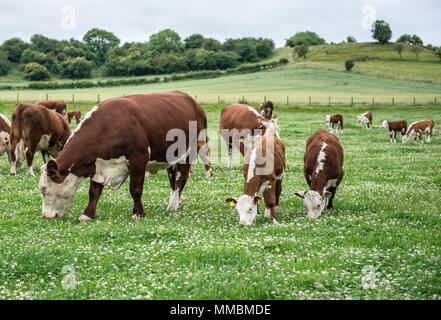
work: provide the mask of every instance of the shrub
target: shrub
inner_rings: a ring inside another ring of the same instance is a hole
[[[299,32],[290,38],[286,40],[286,46],[294,47],[302,45],[312,46],[325,44],[325,39],[321,38],[314,32],[308,31],[304,31],[306,32]]]
[[[90,78],[91,76],[91,71],[93,66],[91,62],[87,60],[83,57],[78,57],[76,58],[67,60],[62,63],[62,72],[63,76],[64,76],[71,79],[77,79]]]
[[[50,74],[46,67],[34,62],[33,62],[26,64],[24,71],[24,75],[25,79],[32,81],[42,81],[47,80],[50,78]]]
[[[288,64],[289,62],[290,61],[286,58],[281,58],[279,61],[280,64]]]
[[[354,36],[348,36],[347,38],[347,42],[350,43],[356,43],[357,42]]]
[[[437,48],[439,49],[436,49],[435,53],[440,59],[441,61],[441,48]]]
[[[345,62],[345,67],[347,71],[351,71],[355,64],[353,60],[349,60]]]

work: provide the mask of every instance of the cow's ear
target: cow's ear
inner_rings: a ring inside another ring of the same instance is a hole
[[[278,120],[278,116],[276,115],[275,115],[273,117],[273,121],[274,119],[277,123]]]
[[[55,160],[49,160],[46,166],[47,175],[50,177],[53,177],[57,175],[59,170],[58,165]]]
[[[261,202],[262,200],[262,198],[258,196],[255,196],[254,199],[253,198],[255,204],[257,204]]]
[[[296,196],[303,199],[306,193],[306,191],[299,191],[301,192],[296,192],[295,195]]]
[[[226,201],[225,202],[230,204],[230,206],[235,207],[237,203],[237,200],[234,198],[228,198],[224,200]]]
[[[324,191],[323,194],[324,198],[328,198],[327,199],[331,198],[332,194],[332,193],[328,191]]]

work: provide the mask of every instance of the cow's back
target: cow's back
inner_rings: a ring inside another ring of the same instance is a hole
[[[0,114],[0,132],[5,132],[9,133],[11,124],[8,118],[2,114]]]
[[[248,105],[242,104],[234,104],[224,108],[221,113],[220,122],[219,124],[220,130],[225,129],[231,130],[236,129],[240,131],[244,129],[256,129],[260,126],[257,119],[261,117],[259,113],[252,107]]]
[[[331,165],[342,166],[344,158],[343,149],[340,143],[338,138],[334,135],[325,130],[321,129],[308,138],[306,148],[304,159],[305,166],[310,168],[315,167],[318,158],[324,142],[326,144],[327,153],[334,155],[336,155],[331,158],[326,159],[326,162],[330,162]]]
[[[36,105],[38,105],[46,107],[48,109],[54,110],[58,113],[64,115],[66,114],[66,109],[67,107],[65,102],[61,100],[43,100],[37,102]]]

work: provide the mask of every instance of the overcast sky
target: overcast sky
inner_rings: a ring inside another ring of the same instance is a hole
[[[150,35],[163,29],[170,28],[178,32],[183,39],[193,33],[200,33],[207,37],[213,37],[219,40],[244,36],[267,37],[275,40],[277,46],[283,46],[287,38],[299,31],[311,30],[316,32],[328,42],[340,42],[350,35],[354,35],[358,41],[371,41],[371,33],[368,28],[369,22],[378,19],[385,20],[391,24],[394,40],[403,33],[418,34],[426,44],[441,45],[441,1],[437,0],[311,0],[307,1],[271,0],[219,0],[215,1],[209,0],[102,0],[41,0],[37,1],[11,0],[0,0],[0,42],[17,36],[27,41],[36,33],[58,39],[80,39],[90,29],[96,27],[111,31],[123,41],[147,41]]]

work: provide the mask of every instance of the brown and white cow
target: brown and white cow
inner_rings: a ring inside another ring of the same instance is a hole
[[[337,137],[326,131],[321,129],[308,138],[306,146],[306,151],[304,157],[304,174],[310,189],[307,191],[298,192],[294,195],[304,199],[304,204],[307,209],[307,214],[309,218],[318,218],[321,214],[325,205],[325,199],[328,199],[327,210],[333,210],[333,200],[335,196],[337,188],[342,180],[344,175],[343,166],[344,155],[343,154],[343,149]]]
[[[396,143],[396,136],[398,132],[401,132],[402,136],[404,136],[406,132],[407,128],[407,121],[405,120],[397,120],[399,121],[390,122],[386,120],[385,120],[380,123],[382,123],[382,127],[389,130],[390,138],[390,142]]]
[[[6,151],[8,158],[9,162],[11,162],[10,155],[11,146],[10,145],[10,130],[11,124],[8,118],[2,114],[0,114],[0,156],[2,156]]]
[[[81,111],[71,111],[73,112],[68,112],[67,114],[68,122],[71,123],[72,118],[75,118],[77,124],[79,124],[81,120]]]
[[[422,137],[424,133],[428,135],[427,141],[425,142],[430,143],[434,130],[434,121],[430,120],[423,120],[421,121],[413,122],[408,128],[406,133],[402,138],[402,143],[405,143],[412,138],[414,138],[416,144],[417,142],[417,138],[419,138],[422,145],[423,144],[424,144]]]
[[[64,101],[60,100],[43,100],[35,103],[36,105],[40,105],[52,110],[54,110],[58,113],[62,115],[66,116],[66,104]]]
[[[98,201],[105,185],[114,190],[119,189],[129,175],[130,179],[129,190],[134,202],[132,218],[139,219],[145,216],[141,199],[146,171],[153,173],[167,169],[171,190],[168,210],[178,210],[180,196],[189,176],[190,167],[197,158],[199,149],[203,150],[197,140],[207,141],[205,131],[207,124],[205,111],[188,95],[181,92],[175,91],[161,93],[133,95],[105,100],[92,108],[69,138],[56,160],[52,160],[42,167],[39,187],[43,200],[42,214],[46,219],[64,215],[71,204],[79,183],[86,178],[90,178],[89,201],[88,205],[79,220],[90,220],[94,218]]]
[[[260,111],[261,115],[267,119],[267,120],[271,120],[274,109],[274,104],[270,101],[264,101],[261,105]]]
[[[234,104],[224,108],[221,113],[219,125],[220,132],[227,145],[229,157],[229,168],[233,168],[233,146],[237,148],[243,156],[253,144],[257,138],[261,137],[265,132],[266,126],[270,126],[273,123],[267,119],[258,112],[254,107],[244,104]]]
[[[35,176],[32,167],[35,151],[40,150],[43,158],[45,162],[49,161],[49,155],[56,158],[59,152],[63,147],[71,133],[69,126],[65,119],[61,114],[37,105],[27,104],[19,104],[12,114],[11,133],[10,139],[11,141],[11,166],[10,175],[15,177],[16,171],[16,151],[27,148],[26,157],[28,168],[27,174],[31,176]]]
[[[368,111],[360,115],[357,115],[356,117],[359,123],[362,123],[364,128],[367,129],[372,128],[372,115],[371,111]]]
[[[236,208],[239,214],[239,225],[250,226],[258,214],[258,204],[261,199],[259,195],[263,193],[265,206],[264,216],[272,219],[273,223],[278,223],[277,213],[279,210],[279,200],[282,189],[282,182],[285,175],[286,166],[285,153],[285,146],[278,136],[278,131],[268,127],[264,136],[259,138],[247,152],[245,156],[243,171],[245,182],[243,194],[238,198],[227,198],[225,201]],[[277,117],[271,120],[273,127],[277,125]]]
[[[343,133],[343,115],[341,114],[337,114],[333,115],[325,115],[326,121],[329,129],[332,134],[334,126],[336,126],[336,133],[338,134],[339,127],[341,129],[341,133]]]

